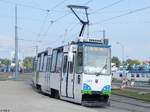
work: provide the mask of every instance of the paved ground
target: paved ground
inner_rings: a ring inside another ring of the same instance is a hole
[[[9,81],[0,81],[0,110],[7,109],[11,110],[9,111],[12,112],[150,112],[150,103],[147,103],[124,97],[113,95],[111,97],[111,105],[110,107],[102,108],[89,108],[85,107],[75,104],[64,101],[59,100],[51,98],[48,96],[43,95],[37,92],[33,89],[29,83],[29,80],[21,81],[13,81],[7,80]],[[27,76],[25,77],[29,77],[31,76]]]
[[[95,110],[91,109],[67,102],[55,99],[49,97],[36,92],[36,91],[33,90],[31,86],[24,82],[20,81],[1,81],[0,84],[0,108],[3,109],[10,109],[10,112],[95,112],[93,111]]]

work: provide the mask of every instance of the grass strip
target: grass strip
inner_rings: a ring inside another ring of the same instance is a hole
[[[150,102],[150,92],[139,92],[131,90],[125,90],[127,89],[122,90],[118,89],[113,89],[112,92],[112,94],[119,95],[127,97],[136,99],[144,101]]]

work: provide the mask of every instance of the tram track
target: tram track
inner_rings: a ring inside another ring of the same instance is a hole
[[[126,112],[149,112],[150,108],[150,104],[149,102],[145,102],[140,100],[133,99],[121,96],[116,95],[112,95],[110,99],[110,105],[111,103],[110,107],[107,107],[107,109],[111,111]]]
[[[117,100],[111,99],[111,101],[116,102],[127,104],[129,104],[135,106],[146,108],[149,108],[150,110],[150,106],[148,106],[140,105],[128,102],[121,101]]]

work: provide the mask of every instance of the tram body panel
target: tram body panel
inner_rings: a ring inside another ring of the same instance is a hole
[[[43,77],[43,83],[41,84],[41,88],[43,92],[50,93],[51,92],[50,87],[50,72],[44,72],[43,75],[44,79]]]
[[[60,73],[50,73],[50,86],[51,88],[59,91],[60,89]]]
[[[82,89],[84,93],[84,91],[87,92],[91,92],[89,91],[93,92],[91,91],[98,92],[99,92],[99,94],[103,92],[103,91],[107,92],[106,91],[110,92],[111,90],[111,77],[109,74],[108,76],[106,75],[107,76],[103,75],[98,76],[94,75],[83,75],[83,80]],[[104,90],[105,87],[107,90]],[[110,88],[107,88],[108,87]]]
[[[45,86],[45,72],[39,72],[38,83],[42,88]]]

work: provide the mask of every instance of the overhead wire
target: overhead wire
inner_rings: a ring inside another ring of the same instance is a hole
[[[21,38],[17,40],[23,41],[34,42],[38,42],[39,43],[43,41],[37,40],[29,40]]]
[[[74,29],[76,25],[76,24],[80,24],[79,23],[75,23],[75,24],[70,26],[70,28],[68,28],[68,32],[69,31],[75,30]],[[87,5],[92,2],[94,1],[92,0],[90,0],[85,3],[82,5]],[[74,23],[73,21],[72,23]]]
[[[61,20],[71,14],[73,12],[69,12],[57,18],[49,24],[48,28],[44,34],[44,36],[46,36],[49,30],[49,29],[53,23],[55,23],[59,21],[60,20]],[[65,33],[63,31],[63,34],[62,33],[59,37],[58,35],[58,38],[57,38],[52,42],[51,43],[57,42],[60,38],[61,37],[64,37],[62,35]],[[75,25],[71,26],[70,30],[69,28],[66,28],[65,31],[66,32],[66,29],[67,29],[67,31],[71,31],[75,28],[72,26],[76,26]],[[92,2],[94,1],[92,0],[88,0],[88,1],[83,4],[83,5],[87,5]],[[74,23],[74,22],[73,21],[73,23]]]
[[[46,20],[46,18],[48,15],[48,13],[51,11],[48,9],[46,9],[38,7],[33,6],[20,3],[14,2],[7,0],[0,0],[0,2],[6,3],[9,4],[16,5],[24,7],[26,7],[38,10],[43,11],[47,13],[46,17],[45,16],[44,23],[43,24],[45,24]],[[43,27],[43,25],[42,26],[40,29],[40,31]],[[38,35],[40,35],[39,33]]]
[[[40,32],[38,33],[38,37],[41,36],[41,34],[42,32],[46,23],[46,21],[49,15],[49,13],[46,14],[48,15],[46,15],[42,24],[40,28]],[[60,2],[50,9],[50,11],[54,11],[53,10],[67,1],[69,0],[64,0]],[[47,34],[48,30],[52,23],[54,23],[54,21],[50,21],[50,22],[47,29],[44,33],[45,34],[42,34],[44,36]],[[58,17],[58,19],[59,19],[59,18]],[[56,21],[56,20],[55,19],[55,21]]]
[[[126,0],[118,0],[120,1],[116,1],[108,5],[107,5],[102,8],[96,10],[90,13],[90,15],[93,14],[98,13],[96,12],[103,11],[105,9],[111,8],[111,7],[120,3]]]
[[[97,9],[97,10],[90,13],[89,12],[89,16],[90,14],[94,14],[98,12],[111,7],[120,3],[124,1],[125,0],[118,0],[120,1],[116,1],[110,4],[103,7],[104,8]],[[93,1],[94,0],[89,0],[89,2]],[[75,27],[71,28],[71,30],[75,29],[73,28]],[[89,31],[89,26],[88,28],[88,33]],[[87,1],[87,3],[88,3],[88,2]],[[90,24],[89,23],[89,25],[90,25]]]
[[[50,11],[54,11],[55,9],[56,8],[60,5],[69,0],[64,0],[60,2],[50,9],[44,9],[42,8],[29,5],[19,3],[10,1],[8,0],[0,0],[0,2],[3,2],[4,3],[16,5],[16,4],[23,7],[26,7],[39,10],[43,11],[47,11],[45,12],[47,13],[42,24],[40,28],[40,32],[41,32],[41,31],[44,27],[44,26],[46,23],[46,21]],[[21,39],[19,40],[29,41],[33,41],[33,40],[29,40]],[[37,33],[39,34],[37,35],[41,35],[41,33]],[[41,40],[37,41],[38,42]],[[35,42],[36,41],[34,41],[34,42]]]
[[[70,28],[67,28],[67,30],[69,33],[73,31],[77,26],[77,25],[81,23],[76,23],[72,25],[71,24]],[[82,5],[87,5],[92,2],[94,1],[92,0],[90,0],[86,2]],[[74,23],[74,22],[73,21],[73,23]],[[76,33],[77,35],[77,32]]]
[[[73,31],[74,29],[77,25],[75,25],[80,23],[77,23],[71,26],[69,27],[71,28],[67,28],[69,32]],[[86,2],[82,5],[87,5],[92,2],[94,1],[92,0],[90,0]],[[73,23],[74,23],[74,22],[73,21]]]
[[[145,6],[147,7],[140,8],[133,10],[127,12],[116,16],[111,17],[107,19],[103,20],[100,22],[93,23],[90,25],[95,25],[103,23],[109,21],[119,18],[125,16],[139,12],[149,9],[150,9],[150,6]]]
[[[64,0],[60,2],[53,7],[52,7],[51,11],[52,11],[56,8],[61,5],[67,1],[69,0]]]
[[[14,2],[7,0],[0,0],[0,2],[6,3],[9,4],[18,5],[24,7],[26,7],[38,10],[43,11],[49,12],[51,10],[47,9],[42,8],[29,5],[25,4],[21,4],[21,3]]]
[[[98,9],[90,13],[89,14],[89,15],[94,14],[96,13],[104,10],[112,7],[126,0],[119,0],[117,1],[116,1],[103,7],[103,8]],[[74,26],[73,28],[71,28],[73,31]],[[89,25],[91,25],[90,23]]]
[[[45,16],[40,28],[39,32],[37,36],[40,37],[46,23],[47,17],[48,19],[49,11]]]
[[[64,3],[65,1],[69,1],[68,0],[64,0],[57,4],[52,8],[50,9],[46,9],[38,7],[32,6],[33,5],[28,5],[20,3],[14,2],[7,0],[0,0],[0,1],[8,4],[12,4],[15,5],[16,4],[23,7],[26,7],[38,10],[45,11],[47,12],[47,15],[45,17],[40,29],[40,32],[42,30],[46,22],[46,18],[47,18],[50,11],[52,11],[60,5]],[[56,22],[70,14],[72,12],[70,12],[66,14],[60,17],[59,17],[53,21],[49,22],[52,24],[55,22]],[[93,1],[94,0],[90,0],[88,1],[83,5],[86,5]],[[30,40],[23,40],[26,41],[32,41]],[[40,35],[41,35],[41,33],[37,34]]]
[[[88,0],[88,1],[83,4],[83,5],[87,5],[92,2],[94,1],[92,0]]]
[[[71,14],[71,12],[69,12],[57,18],[53,21],[50,22],[47,29],[43,35],[44,36],[46,36],[49,30],[49,29],[53,23],[55,23],[64,18]],[[94,0],[88,0],[88,1],[83,4],[83,5],[87,5],[93,1]]]

